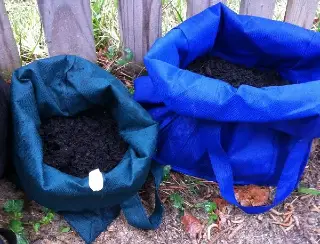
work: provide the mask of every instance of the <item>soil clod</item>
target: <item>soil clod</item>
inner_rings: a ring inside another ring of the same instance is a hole
[[[82,178],[87,177],[90,171],[98,168],[103,172],[108,172],[115,168],[122,159],[129,145],[123,140],[119,134],[116,121],[112,117],[108,110],[102,108],[86,110],[73,117],[54,117],[42,122],[40,129],[40,134],[42,138],[43,144],[44,162],[49,165],[65,173]]]

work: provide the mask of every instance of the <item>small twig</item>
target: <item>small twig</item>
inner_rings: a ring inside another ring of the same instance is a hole
[[[290,231],[295,225],[293,225],[289,226],[287,229],[286,227],[286,232]]]
[[[279,220],[274,216],[275,215],[269,214],[272,219],[277,222],[279,222]]]
[[[235,224],[239,224],[243,223],[245,219],[243,218],[241,219],[231,220],[231,222]]]
[[[185,203],[188,207],[192,208],[194,206],[185,200],[184,201],[184,205]]]
[[[282,213],[281,213],[273,209],[272,209],[269,211],[278,216],[280,216],[284,214]]]
[[[163,191],[161,188],[160,192],[165,194],[170,195],[172,194],[172,192],[168,192],[164,189]]]
[[[187,188],[188,187],[183,186],[179,186],[173,185],[171,186],[167,186],[162,190],[164,190],[168,189],[166,190],[170,189],[168,190],[173,189],[178,189],[183,190]]]
[[[106,69],[109,70],[111,67],[115,62],[115,60],[113,60],[109,62],[108,61]]]
[[[279,223],[280,226],[287,227],[291,226],[293,222],[293,220],[291,217],[288,223]]]
[[[295,224],[300,231],[300,224],[297,216],[293,216],[293,218],[295,222]]]
[[[293,213],[293,211],[290,211],[283,214],[283,217],[284,215],[287,219],[287,216],[291,216]]]
[[[290,219],[292,216],[292,211],[290,214],[284,215],[286,216],[283,221],[285,223],[287,223]]]
[[[143,67],[139,73],[138,73],[137,77],[139,77],[144,70],[147,70]]]
[[[126,76],[126,77],[131,79],[132,81],[133,77],[123,71],[120,71],[119,73],[124,76]]]
[[[209,242],[211,238],[211,229],[215,227],[216,228],[218,228],[218,225],[214,223],[210,225],[207,230],[207,235]]]
[[[291,207],[293,203],[298,199],[300,198],[298,197],[297,197],[290,203]]]

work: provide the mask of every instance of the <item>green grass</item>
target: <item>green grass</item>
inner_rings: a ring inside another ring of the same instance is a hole
[[[47,55],[47,50],[40,20],[40,16],[39,16],[35,1],[6,0],[5,2],[7,10],[13,31],[21,56],[23,63],[28,62],[39,57],[43,57]]]
[[[91,0],[92,17],[93,27],[95,42],[97,48],[105,47],[106,45],[111,46],[120,46],[120,37],[118,21],[118,13],[117,9],[118,5],[116,0]]]

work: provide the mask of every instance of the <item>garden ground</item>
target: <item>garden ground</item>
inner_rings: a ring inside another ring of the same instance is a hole
[[[286,244],[315,244],[320,243],[320,197],[295,191],[284,203],[267,213],[259,215],[247,215],[237,208],[230,205],[225,205],[220,200],[217,185],[209,182],[171,172],[166,181],[161,186],[161,197],[165,204],[164,220],[159,229],[155,231],[142,231],[129,226],[122,215],[110,225],[108,229],[99,236],[95,243],[108,244],[119,243],[123,244],[140,243],[170,243],[174,244],[203,243],[230,243],[255,244],[259,243]],[[26,223],[37,221],[45,216],[44,208],[33,202],[28,202],[24,211],[23,221],[25,225],[27,236],[31,243],[43,244],[52,243],[84,243],[74,231],[68,229],[68,225],[61,216],[55,215],[51,223],[41,226],[40,230],[36,233],[33,226]],[[320,146],[313,149],[308,166],[300,185],[320,189]],[[3,179],[0,183],[2,191],[0,202],[0,206],[4,205],[6,201],[14,199],[23,199],[25,194],[15,189],[14,185]],[[215,212],[218,216],[218,220],[209,227],[208,220],[208,215],[202,208],[197,207],[206,201],[218,203],[218,208]],[[6,226],[9,221],[8,214],[0,209],[0,226]],[[181,213],[183,207],[185,215],[191,215],[191,221],[182,220]],[[141,192],[142,198],[149,194]],[[253,197],[248,194],[243,199]],[[178,199],[171,196],[180,196]],[[260,201],[258,196],[255,201]]]

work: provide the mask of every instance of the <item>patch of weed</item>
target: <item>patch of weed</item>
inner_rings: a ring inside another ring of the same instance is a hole
[[[170,195],[170,200],[172,203],[174,208],[175,208],[179,211],[179,215],[182,216],[184,215],[184,208],[185,210],[184,204],[184,200],[181,196],[181,195],[177,193],[174,193]]]
[[[218,216],[215,212],[217,209],[217,204],[213,202],[209,201],[204,201],[206,202],[199,203],[195,206],[198,208],[201,208],[207,213],[208,217],[208,225],[210,225],[218,220]]]
[[[8,227],[11,230],[16,234],[18,242],[18,244],[25,244],[29,243],[26,237],[25,231],[22,220],[23,216],[23,211],[24,201],[22,200],[9,200],[4,204],[3,209],[4,211],[9,214],[10,218]]]
[[[38,221],[32,222],[23,222],[23,218],[24,214],[23,213],[24,201],[22,200],[9,200],[4,203],[3,209],[9,216],[10,217],[8,226],[10,230],[11,230],[16,234],[18,242],[18,244],[28,244],[29,242],[26,236],[25,230],[25,226],[30,225],[32,225],[33,229],[35,232],[39,232],[42,226],[50,224],[53,221],[55,214],[52,210],[45,208],[44,207],[44,211],[45,215]],[[63,228],[62,232],[66,232],[71,231],[70,230],[70,226],[68,230],[68,231],[67,230],[68,226]]]

